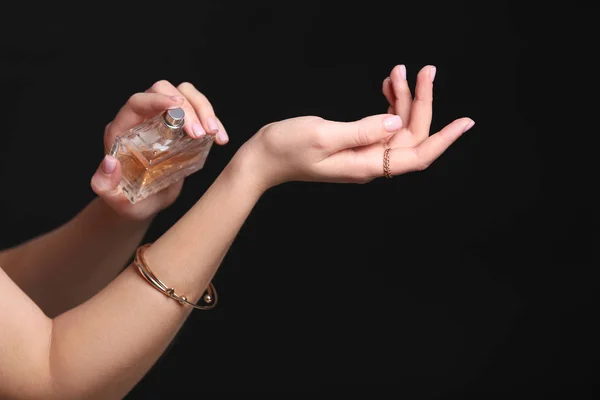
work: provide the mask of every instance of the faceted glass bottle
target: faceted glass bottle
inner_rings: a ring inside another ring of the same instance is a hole
[[[180,108],[174,108],[148,120],[116,137],[110,153],[120,161],[121,167],[121,179],[119,188],[131,203],[135,203],[167,187],[177,181],[197,171],[203,167],[213,142],[215,136],[207,135],[199,139],[193,139],[187,135],[183,129],[184,119],[184,111]]]

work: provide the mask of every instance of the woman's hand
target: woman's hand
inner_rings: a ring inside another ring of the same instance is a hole
[[[185,82],[176,87],[167,81],[159,81],[144,93],[135,93],[121,109],[113,120],[106,126],[104,134],[104,144],[105,154],[109,152],[116,136],[149,118],[153,117],[170,108],[182,107],[185,113],[185,120],[184,129],[191,138],[200,138],[206,135],[216,135],[215,140],[217,144],[223,145],[228,142],[228,136],[222,124],[216,116],[210,103],[205,96],[196,89],[192,84]],[[125,217],[137,220],[145,220],[151,218],[160,211],[173,203],[180,193],[183,184],[182,180],[147,198],[133,205],[117,188],[121,178],[121,166],[116,158],[106,155],[90,182],[94,192],[119,214]]]
[[[388,141],[388,146],[392,148],[403,147],[411,148],[420,145],[429,135],[430,126],[432,115],[433,86],[436,70],[435,66],[427,66],[421,69],[417,76],[417,82],[414,100],[406,78],[406,66],[398,65],[392,69],[389,77],[384,78],[382,90],[384,95],[389,102],[388,113],[400,116],[405,125]]]
[[[413,101],[401,66],[397,66],[392,72],[392,79],[384,81],[384,93],[390,103],[389,114],[370,116],[354,122],[335,122],[312,116],[289,119],[267,125],[242,146],[236,157],[244,171],[256,180],[256,184],[263,190],[287,181],[308,181],[365,183],[384,175],[384,151],[389,148],[389,165],[391,176],[425,169],[465,132],[473,126],[474,122],[468,118],[457,119],[432,136],[429,132],[432,115],[432,96],[435,67],[427,66],[420,71],[417,81],[416,95]]]

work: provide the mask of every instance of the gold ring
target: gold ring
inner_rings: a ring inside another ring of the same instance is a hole
[[[388,178],[392,178],[392,176],[389,165],[389,153],[391,149],[392,148],[387,148],[384,150],[383,161],[383,172],[385,177]]]

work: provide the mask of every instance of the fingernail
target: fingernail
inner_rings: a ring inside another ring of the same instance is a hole
[[[195,136],[196,137],[198,138],[206,134],[206,133],[202,126],[198,123],[194,123],[192,126],[192,130]]]
[[[406,80],[407,78],[407,74],[405,65],[400,65],[400,72],[402,77]]]
[[[179,104],[183,102],[183,97],[179,96],[169,96],[171,99]]]
[[[430,69],[430,73],[429,71],[431,82],[435,81],[434,80],[436,75],[436,67],[434,66],[433,65]]]
[[[209,133],[214,134],[218,132],[219,128],[218,122],[217,121],[214,117],[210,117],[208,120],[208,123]]]
[[[384,119],[383,123],[386,130],[386,131],[391,132],[398,130],[402,125],[402,122],[400,117],[396,115],[392,116],[390,116]]]
[[[102,162],[101,167],[104,173],[110,175],[114,171],[116,167],[117,161],[113,156],[107,155],[106,155]]]
[[[463,133],[467,131],[473,127],[475,123],[473,120],[470,120],[466,125],[463,131]]]
[[[222,144],[227,143],[229,139],[227,134],[223,131],[219,131],[218,135],[217,135]]]

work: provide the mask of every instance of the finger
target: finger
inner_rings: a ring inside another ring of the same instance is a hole
[[[160,93],[172,96],[180,96],[184,98],[181,108],[184,110],[185,116],[183,129],[188,135],[194,138],[199,138],[206,135],[206,131],[200,122],[199,118],[191,104],[177,88],[169,82],[164,79],[153,84],[154,85],[146,91],[152,93]]]
[[[435,77],[436,69],[434,66],[426,66],[417,74],[417,82],[415,90],[415,97],[412,103],[411,114],[411,118],[408,124],[408,127],[418,141],[423,140],[429,136],[430,127],[432,116],[433,88],[433,81]]]
[[[106,148],[110,148],[116,135],[122,133],[147,119],[168,109],[181,106],[184,100],[182,96],[169,96],[164,94],[150,93],[136,93],[130,97],[117,114],[112,122],[106,128],[105,142]]]
[[[382,84],[382,91],[387,100],[389,104],[387,112],[390,114],[394,114],[395,110],[394,106],[395,104],[395,100],[393,92],[391,79],[392,78],[389,77],[385,78]]]
[[[368,145],[390,137],[399,129],[403,126],[400,116],[385,114],[363,118],[357,121],[347,122],[323,121],[316,127],[315,144],[327,150],[330,154],[334,152],[349,148]]]
[[[223,145],[229,142],[229,138],[228,134],[223,125],[219,119],[215,117],[219,125],[219,130],[216,136],[216,140],[217,144],[222,145]]]
[[[216,135],[216,142],[219,144],[224,144],[229,141],[229,137],[223,125],[215,115],[215,112],[210,102],[195,86],[188,82],[185,82],[178,86],[179,91],[185,96],[195,110],[207,133],[212,135]]]
[[[392,71],[390,75],[391,82],[391,86],[393,90],[394,100],[394,113],[401,117],[405,124],[408,124],[410,120],[410,114],[412,103],[412,96],[406,77],[406,67],[403,65],[397,65]]]
[[[109,198],[119,196],[120,194],[118,187],[121,177],[121,168],[120,164],[116,158],[110,155],[106,155],[93,176],[91,180],[91,186],[94,192],[99,196],[106,199]]]
[[[389,154],[390,168],[391,175],[398,175],[413,171],[424,170],[430,165],[454,143],[462,134],[470,129],[474,125],[474,121],[468,118],[462,118],[452,122],[437,133],[429,137],[418,146],[414,148],[397,148],[390,150]]]
[[[179,180],[153,195],[142,200],[133,207],[129,200],[125,197],[118,187],[121,177],[121,166],[117,159],[109,155],[106,155],[91,180],[91,187],[95,193],[116,210],[130,210],[125,212],[129,217],[138,218],[136,217],[145,218],[145,215],[136,215],[135,209],[140,210],[144,214],[144,210],[159,210],[164,208],[173,203],[179,195],[185,179]]]
[[[377,177],[381,176],[383,170],[382,163],[382,158],[383,146],[374,145],[355,149],[347,149],[337,152],[318,163],[318,180],[325,182],[352,183],[362,183],[367,182]],[[374,163],[374,158],[379,161]]]
[[[227,133],[217,117],[216,118],[214,110],[209,100],[201,92],[196,89],[194,85],[188,82],[184,82],[178,86],[179,91],[183,94],[193,107],[207,133],[212,135],[216,135],[216,140],[218,144],[224,144],[229,141]]]

